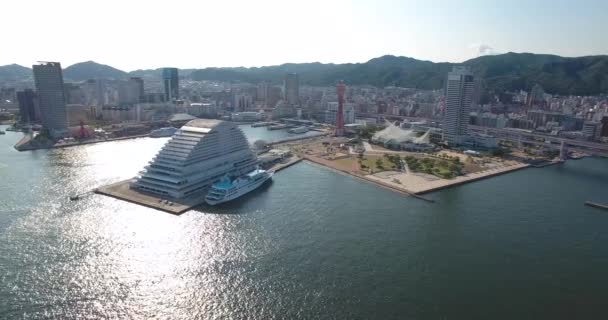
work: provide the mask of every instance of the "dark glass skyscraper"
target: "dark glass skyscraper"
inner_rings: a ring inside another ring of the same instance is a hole
[[[162,75],[164,87],[165,97],[165,101],[170,102],[174,100],[179,99],[179,89],[178,68],[163,68]]]
[[[63,134],[67,129],[68,124],[66,110],[66,103],[61,65],[57,62],[43,62],[33,66],[34,79],[38,98],[41,116],[41,121],[44,128],[48,129],[51,135],[56,136]]]

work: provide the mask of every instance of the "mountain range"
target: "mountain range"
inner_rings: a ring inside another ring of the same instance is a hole
[[[471,67],[476,76],[483,79],[484,87],[491,92],[498,92],[518,90],[529,90],[536,84],[540,84],[546,92],[564,95],[591,95],[608,93],[608,56],[563,57],[552,55],[525,53],[506,53],[506,54],[482,56],[459,63],[437,63],[406,57],[388,55],[372,59],[364,63],[331,64],[313,63],[290,63],[274,66],[243,68],[245,67],[225,68],[180,69],[180,77],[195,80],[211,80],[254,83],[261,81],[268,81],[276,84],[281,83],[286,73],[298,72],[301,84],[314,85],[332,85],[338,80],[344,80],[347,84],[360,85],[370,85],[379,87],[394,86],[427,89],[439,89],[444,86],[446,75],[454,65],[467,65]],[[161,76],[161,68],[127,72],[91,61],[73,64],[64,69],[64,78],[68,81],[81,81],[94,78],[123,79],[133,76],[141,77],[145,80],[158,80]],[[14,64],[0,67],[0,83],[32,79],[31,69]]]

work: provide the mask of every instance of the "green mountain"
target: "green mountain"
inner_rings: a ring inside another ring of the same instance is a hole
[[[444,86],[447,72],[456,64],[450,63],[437,63],[410,58],[387,55],[364,62],[352,64],[290,63],[275,66],[255,67],[184,69],[180,70],[180,77],[195,80],[211,80],[254,83],[260,81],[267,81],[277,84],[281,83],[287,73],[295,72],[299,74],[301,84],[314,85],[333,85],[340,79],[351,85],[371,85],[379,87],[394,86],[427,89],[440,89]],[[608,93],[608,55],[570,58],[551,55],[524,53],[507,53],[499,55],[483,56],[457,64],[471,66],[475,74],[484,81],[484,86],[490,91],[498,92],[518,90],[530,90],[534,84],[540,84],[546,92],[564,95],[591,95]],[[69,80],[78,81],[95,78],[122,79],[131,76],[138,76],[147,81],[161,79],[161,69],[138,70],[128,73],[108,66],[89,61],[70,66],[64,70],[64,77]],[[31,69],[15,65],[0,67],[0,81],[13,81],[31,78]]]
[[[521,89],[530,90],[534,84],[539,83],[546,92],[567,95],[571,94],[578,95],[590,95],[608,93],[608,56],[589,56],[573,58],[568,58],[552,55],[542,55],[526,53],[509,53],[500,55],[479,57],[465,62],[465,64],[470,65],[476,74],[483,78],[487,87],[498,92],[506,90],[517,90]]]
[[[508,53],[499,55],[484,56],[469,60],[459,64],[449,63],[435,63],[406,57],[386,56],[376,58],[364,63],[350,64],[326,64],[316,63],[294,64],[256,68],[209,68],[196,70],[190,76],[195,80],[213,80],[254,82],[263,80],[280,83],[286,73],[295,72],[299,74],[301,83],[311,85],[332,85],[339,79],[353,85],[394,86],[428,89],[443,89],[447,72],[455,65],[469,65],[477,76],[485,81],[485,86],[489,91],[501,92],[507,90],[530,90],[534,84],[539,83],[547,92],[565,95],[588,95],[608,93],[608,56],[593,56],[573,58],[566,58],[553,55],[544,55],[525,53]]]
[[[75,64],[63,69],[63,75],[66,80],[78,81],[82,81],[90,79],[100,78],[105,79],[123,79],[128,77],[128,73],[125,72],[106,65],[101,64],[92,61],[88,61]]]
[[[9,65],[0,66],[0,82],[7,82],[27,80],[33,77],[31,69],[20,65],[14,64]]]

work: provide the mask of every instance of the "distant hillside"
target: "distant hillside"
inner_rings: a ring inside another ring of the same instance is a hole
[[[90,79],[100,78],[107,79],[123,79],[128,77],[128,74],[125,72],[106,65],[100,64],[92,61],[88,61],[75,64],[68,67],[63,70],[63,75],[66,80],[78,81],[82,81]]]
[[[19,81],[31,79],[33,77],[31,69],[20,65],[14,64],[9,65],[0,66],[0,82]]]
[[[128,75],[131,77],[140,77],[145,80],[160,81],[162,76],[162,68],[155,69],[141,69],[129,72]],[[183,78],[184,77],[189,77],[191,73],[198,69],[179,69],[179,76]]]
[[[359,85],[390,86],[401,86],[427,88],[437,88],[441,87],[446,68],[443,64],[417,60],[412,58],[389,56],[385,56],[358,64],[325,64],[319,63],[285,64],[277,66],[254,68],[209,68],[196,70],[192,73],[191,78],[197,80],[247,81],[252,82],[264,80],[279,83],[284,79],[286,73],[294,72],[299,74],[300,83],[311,85],[332,85],[338,80],[344,80],[349,84]]]
[[[464,62],[473,68],[474,72],[483,78],[487,87],[497,91],[525,89],[529,90],[536,83],[540,84],[546,92],[565,95],[588,95],[608,93],[608,56],[591,56],[572,58],[568,58],[552,55],[544,55],[525,53],[508,53],[500,55],[481,57]]]
[[[447,73],[456,63],[437,63],[410,58],[387,55],[364,62],[353,64],[291,63],[274,66],[247,68],[222,68],[184,69],[180,70],[180,77],[196,80],[209,80],[247,82],[269,81],[276,84],[281,83],[287,73],[295,72],[299,74],[301,84],[314,85],[333,85],[340,79],[351,85],[395,86],[425,89],[443,89]],[[590,95],[608,93],[608,56],[592,56],[572,58],[565,58],[560,56],[524,53],[508,53],[500,55],[483,56],[457,64],[471,66],[475,74],[483,80],[488,91],[501,92],[507,90],[530,90],[534,84],[539,83],[549,93],[565,95]],[[129,73],[104,65],[89,61],[70,66],[64,70],[64,77],[69,80],[78,81],[95,78],[121,79],[131,76],[138,76],[147,81],[160,80],[162,69],[138,70]],[[31,77],[31,70],[17,65],[0,67],[0,81],[13,81]]]
[[[484,56],[469,60],[459,64],[447,63],[438,63],[388,55],[358,64],[323,64],[317,63],[295,64],[256,68],[207,68],[194,71],[191,76],[195,80],[247,81],[252,82],[263,80],[280,83],[287,72],[299,72],[301,83],[312,85],[332,85],[338,80],[343,80],[347,83],[356,85],[395,86],[425,89],[440,89],[444,86],[446,75],[454,65],[470,65],[477,76],[483,79],[488,90],[499,92],[506,90],[530,90],[534,84],[539,83],[547,92],[565,95],[588,95],[608,93],[608,56],[594,56],[574,58],[567,58],[551,55],[543,55],[524,53],[509,53],[501,55]]]

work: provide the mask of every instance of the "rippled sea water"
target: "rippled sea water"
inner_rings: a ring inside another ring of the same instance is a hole
[[[432,204],[409,198],[304,162],[276,174],[273,182],[243,198],[219,207],[200,207],[179,217],[96,194],[74,202],[67,200],[70,195],[135,175],[167,140],[147,138],[53,150],[20,153],[11,148],[22,134],[9,132],[0,138],[0,319],[98,319],[316,319],[540,319],[605,318],[608,281],[608,213],[582,206],[586,200],[608,203],[608,160],[588,159],[542,169],[529,169],[431,194],[438,203]],[[251,141],[260,137],[268,132],[246,129]]]

